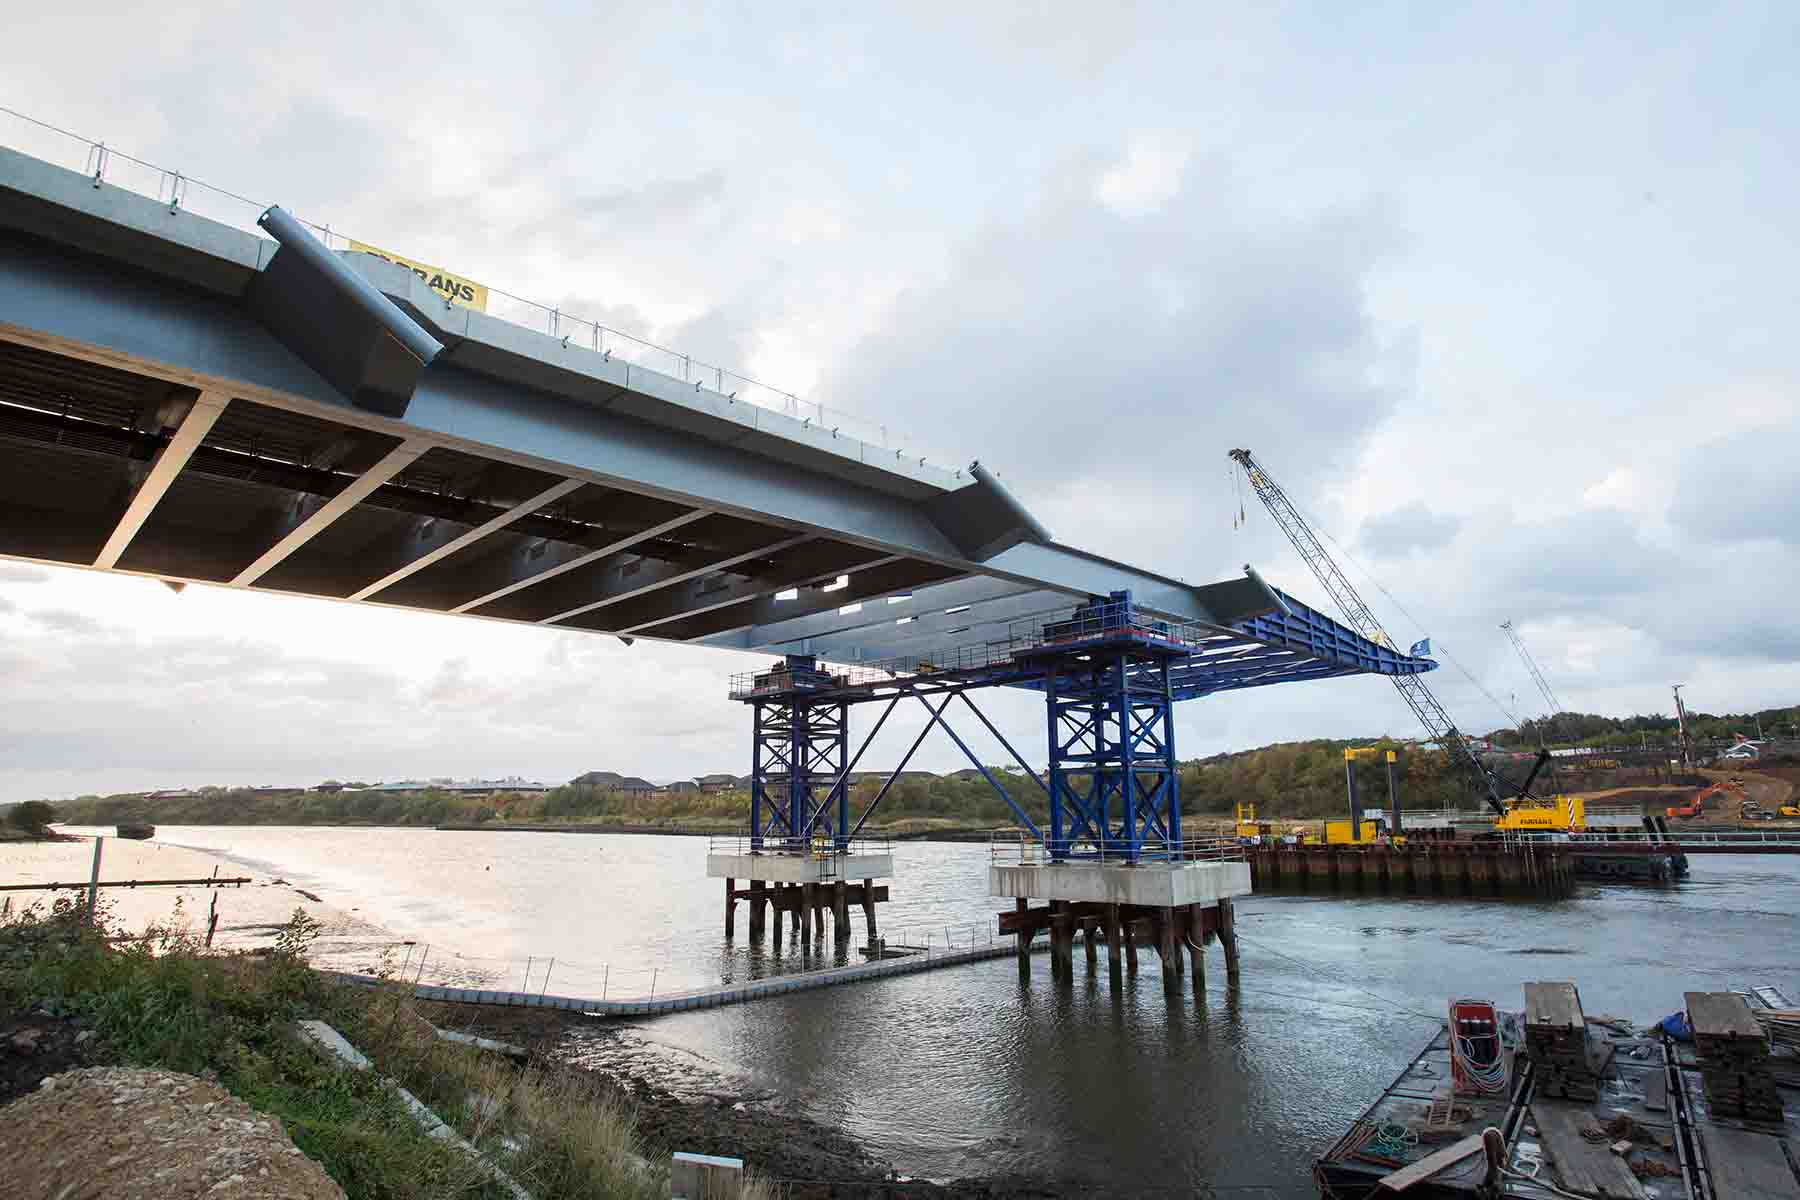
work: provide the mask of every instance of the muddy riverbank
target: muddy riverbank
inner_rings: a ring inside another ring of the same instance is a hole
[[[843,1130],[784,1110],[781,1098],[765,1090],[737,1086],[702,1069],[672,1074],[661,1056],[644,1054],[633,1024],[555,1011],[479,1005],[421,1003],[420,1008],[438,1027],[468,1032],[525,1047],[544,1070],[579,1072],[631,1107],[642,1142],[663,1152],[683,1151],[739,1157],[762,1178],[781,1186],[783,1196],[1042,1197],[1064,1194],[1051,1180],[1014,1176],[933,1181],[908,1179]]]

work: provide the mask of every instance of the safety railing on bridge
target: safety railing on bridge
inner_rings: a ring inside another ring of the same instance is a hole
[[[1238,861],[1245,860],[1246,846],[1240,839],[1211,837],[1177,840],[1146,841],[1134,850],[1122,842],[1101,843],[1089,837],[1056,839],[1034,837],[1021,830],[992,831],[989,842],[990,858],[994,865],[1046,865],[1057,863],[1113,864],[1167,863],[1171,864]]]
[[[807,427],[890,451],[895,462],[932,463],[961,476],[953,458],[923,453],[915,440],[885,423],[814,401],[654,342],[486,284],[484,310],[488,315],[656,372],[727,399],[791,417]],[[189,213],[260,235],[257,220],[271,205],[210,184],[8,108],[0,107],[0,144],[88,176],[96,189],[110,185],[166,204],[171,214]],[[329,225],[300,219],[330,250],[345,251],[368,246]]]
[[[729,855],[781,855],[825,859],[840,855],[856,856],[892,854],[892,839],[877,837],[858,837],[840,845],[829,835],[797,838],[774,835],[757,838],[747,834],[735,835],[716,835],[709,838],[708,854]]]

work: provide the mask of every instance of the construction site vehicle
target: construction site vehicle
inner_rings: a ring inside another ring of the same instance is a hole
[[[1666,809],[1666,816],[1687,820],[1695,819],[1705,812],[1711,801],[1721,801],[1736,789],[1727,783],[1714,783],[1696,793],[1686,804]]]
[[[1784,818],[1800,818],[1800,805],[1783,805],[1778,810],[1779,815]]]
[[[1552,798],[1542,799],[1526,796],[1516,797],[1505,802],[1506,812],[1494,821],[1494,830],[1500,833],[1523,832],[1579,832],[1585,830],[1585,803],[1582,797],[1558,795]]]
[[[1739,815],[1742,820],[1775,820],[1775,813],[1764,808],[1759,802],[1752,800],[1744,800],[1739,807]]]

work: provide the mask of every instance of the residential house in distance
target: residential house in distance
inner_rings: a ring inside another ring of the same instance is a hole
[[[657,785],[645,779],[637,777],[621,777],[616,785],[617,789],[628,794],[639,795],[646,795],[653,794],[661,790]]]
[[[697,778],[696,782],[700,791],[707,794],[714,794],[731,790],[737,785],[737,778],[727,772],[722,774],[708,774]]]
[[[696,780],[676,780],[667,785],[666,791],[675,794],[697,794],[702,790]]]

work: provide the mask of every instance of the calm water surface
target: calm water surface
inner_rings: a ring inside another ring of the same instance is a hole
[[[630,1066],[677,1088],[771,1095],[783,1106],[843,1126],[901,1169],[936,1178],[1022,1171],[1107,1189],[1269,1186],[1286,1195],[1311,1195],[1310,1162],[1417,1051],[1450,995],[1480,995],[1517,1008],[1524,980],[1575,979],[1586,1010],[1655,1019],[1680,1006],[1683,990],[1771,982],[1800,997],[1800,857],[1694,858],[1691,878],[1673,887],[1593,886],[1563,904],[1260,896],[1240,900],[1242,986],[1230,993],[1214,950],[1204,1008],[1166,1001],[1153,953],[1120,993],[1078,963],[1074,986],[1054,986],[1042,956],[1025,984],[1010,959],[659,1019],[618,1037],[589,1038],[572,1053]],[[639,836],[451,833],[385,829],[164,827],[158,839],[211,850],[284,877],[450,958],[459,968],[517,986],[529,955],[554,992],[598,994],[690,987],[798,965],[792,953],[773,963],[744,944],[724,944],[721,881],[704,879],[705,839]],[[986,895],[987,848],[981,845],[911,844],[898,847],[892,903],[881,907],[884,933],[985,940],[999,904]]]

